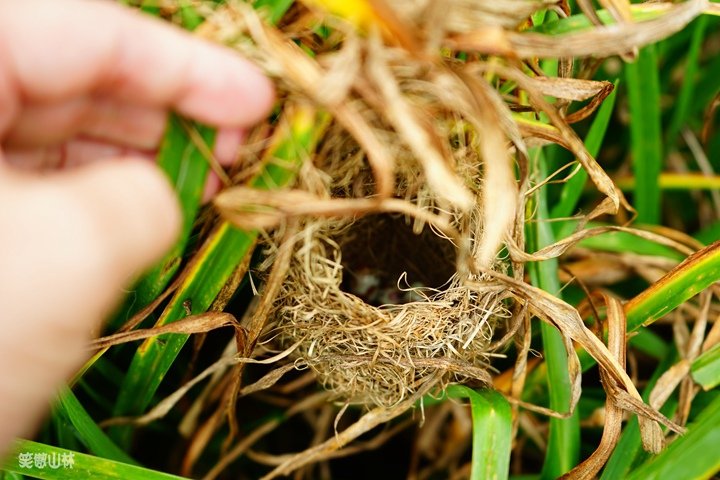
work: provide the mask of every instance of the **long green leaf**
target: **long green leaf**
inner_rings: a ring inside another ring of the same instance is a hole
[[[75,434],[81,442],[89,451],[98,456],[111,460],[132,464],[137,464],[137,462],[115,444],[95,422],[86,411],[70,389],[64,387],[60,394],[57,408],[61,414],[67,418],[75,429]]]
[[[548,444],[542,472],[542,479],[556,478],[570,470],[578,463],[580,438],[579,416],[577,410],[568,419],[551,418]],[[569,375],[567,355],[561,333],[554,327],[542,321],[541,326],[543,350],[547,365],[547,374],[550,408],[557,411],[566,412],[570,410],[571,394],[571,385]],[[535,197],[536,204],[534,221],[529,224],[527,229],[528,249],[536,250],[554,242],[554,236],[548,221],[548,209],[544,189],[539,189]],[[528,268],[532,284],[554,295],[561,297],[557,258],[545,261],[528,263]],[[541,157],[534,163],[539,166],[538,178],[544,178],[546,173],[541,151],[537,150],[533,152]]]
[[[634,298],[626,305],[627,325],[628,331],[633,331],[642,325],[647,326],[668,313],[681,304],[688,300],[714,283],[720,280],[720,240],[694,254],[650,287]]]
[[[55,480],[73,480],[82,479],[105,480],[180,480],[184,478],[140,467],[77,452],[26,440],[17,440],[14,446],[13,453],[1,464],[4,470],[40,479]]]
[[[0,480],[22,480],[25,478],[23,475],[12,472],[4,471],[0,470]]]
[[[452,385],[445,390],[450,398],[466,398],[470,400],[473,426],[472,459],[471,480],[500,480],[508,478],[512,438],[512,419],[510,406],[506,399],[499,393],[491,389],[476,391],[463,385]]]
[[[654,45],[641,49],[636,61],[625,66],[627,86],[631,119],[630,124],[632,164],[636,182],[634,193],[634,205],[638,212],[637,221],[646,224],[658,224],[660,220],[660,191],[658,180],[663,165],[660,101],[660,90],[658,74],[658,64]]]

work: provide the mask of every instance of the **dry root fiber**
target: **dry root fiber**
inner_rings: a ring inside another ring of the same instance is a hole
[[[277,306],[277,328],[283,342],[289,345],[300,341],[296,354],[314,370],[322,384],[341,398],[351,402],[391,407],[412,395],[430,381],[442,386],[448,382],[474,380],[488,385],[491,380],[488,370],[488,349],[498,318],[507,316],[503,303],[503,290],[492,288],[481,291],[464,287],[454,272],[443,280],[440,289],[426,284],[454,267],[447,256],[433,257],[428,250],[417,248],[424,235],[393,246],[394,236],[404,228],[383,223],[399,223],[382,216],[370,216],[355,225],[347,221],[309,222],[303,231]],[[363,232],[362,241],[372,228],[377,228],[375,239],[384,238],[387,247],[374,257],[355,236]],[[403,253],[414,255],[398,278],[394,275],[403,265],[391,256],[403,257]],[[351,266],[341,258],[344,253],[353,260]],[[395,303],[375,306],[386,301]]]

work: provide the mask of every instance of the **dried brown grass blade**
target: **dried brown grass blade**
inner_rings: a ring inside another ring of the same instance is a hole
[[[690,255],[696,251],[680,243],[665,236],[648,231],[629,227],[607,226],[595,227],[577,232],[555,243],[541,249],[533,253],[529,254],[521,250],[515,245],[511,243],[508,244],[511,256],[518,261],[540,261],[558,257],[566,252],[573,246],[582,240],[610,232],[623,232],[672,248],[685,255]]]
[[[590,116],[602,103],[614,89],[614,85],[611,83],[607,83],[602,90],[595,95],[588,104],[569,114],[564,117],[567,123],[572,124],[583,120]]]
[[[592,0],[577,0],[578,6],[583,13],[594,25],[598,26],[603,25],[603,23],[595,10]]]
[[[621,192],[615,185],[612,180],[587,150],[583,142],[574,131],[560,115],[556,108],[547,102],[541,94],[528,82],[528,78],[519,70],[502,66],[494,66],[492,71],[503,77],[513,80],[527,92],[531,102],[538,110],[543,112],[549,117],[550,123],[558,129],[569,149],[578,159],[599,191],[607,197],[608,201],[601,202],[587,217],[588,220],[606,213],[614,214],[618,212],[621,205],[628,211],[633,211],[631,206],[627,202]],[[480,69],[487,71],[485,66]]]
[[[639,393],[624,369],[610,353],[607,348],[584,324],[576,309],[559,299],[539,289],[496,272],[487,271],[485,273],[507,284],[520,299],[529,305],[530,312],[539,318],[553,325],[561,331],[566,342],[571,383],[571,409],[574,409],[580,394],[580,374],[579,361],[570,341],[571,339],[578,343],[596,360],[608,379],[608,387],[613,389],[612,395],[619,407],[638,414],[641,428],[648,432],[644,436],[644,447],[654,452],[658,446],[658,434],[661,442],[662,433],[658,426],[650,422],[658,422],[677,432],[684,432],[683,428],[670,421],[654,409],[643,403]]]
[[[193,477],[192,472],[194,466],[204,451],[206,447],[219,427],[223,415],[221,409],[216,409],[211,415],[200,427],[194,431],[184,455],[182,459],[181,470],[181,475],[188,477]]]
[[[259,301],[255,308],[249,308],[242,320],[243,325],[248,329],[248,345],[244,355],[251,354],[267,322],[268,317],[286,278],[297,239],[299,228],[298,222],[291,222],[284,234],[273,263],[273,267],[264,287]]]
[[[510,58],[520,58],[524,59],[541,58],[580,57],[621,55],[636,48],[657,42],[680,30],[710,6],[706,0],[688,0],[688,1],[670,6],[664,14],[657,18],[642,22],[596,27],[590,30],[560,35],[548,35],[529,32],[521,33],[504,30],[493,27],[485,27],[466,34],[453,37],[446,43],[450,48],[489,54],[502,54]]]
[[[512,160],[510,156],[506,138],[502,130],[504,112],[508,118],[510,112],[498,110],[485,82],[459,71],[457,76],[466,86],[470,93],[474,124],[478,134],[478,147],[482,155],[484,175],[481,201],[482,221],[482,229],[481,240],[474,253],[477,268],[488,268],[495,258],[502,242],[508,234],[515,218],[517,206],[517,187]]]
[[[427,183],[436,194],[461,210],[467,211],[474,207],[474,197],[451,168],[454,162],[442,146],[440,135],[435,131],[432,120],[423,112],[411,104],[402,93],[395,78],[388,68],[384,48],[376,37],[371,39],[368,59],[366,65],[366,74],[383,97],[385,107],[381,112],[393,126],[411,150],[423,168]]]
[[[224,357],[214,363],[198,375],[160,402],[154,408],[144,415],[137,417],[115,417],[102,422],[102,426],[107,426],[123,424],[131,424],[141,426],[146,425],[165,416],[190,389],[209,376],[228,367],[237,363],[239,358],[234,357]]]
[[[397,14],[395,10],[386,1],[378,0],[367,0],[367,2],[372,8],[375,14],[380,21],[379,24],[383,26],[385,30],[394,41],[408,51],[417,56],[421,54],[421,40],[417,32]]]
[[[144,339],[164,334],[183,334],[204,333],[219,328],[231,325],[238,329],[242,328],[232,314],[217,312],[209,312],[201,314],[192,315],[175,322],[165,325],[148,329],[143,329],[119,333],[97,339],[90,343],[90,349],[100,349],[120,344]]]
[[[567,479],[573,479],[586,480],[593,479],[604,465],[618,442],[622,429],[623,412],[615,403],[610,391],[608,391],[605,406],[605,420],[603,432],[600,443],[594,452],[588,458],[560,478]],[[609,296],[605,296],[607,308],[608,334],[608,349],[610,353],[617,361],[621,368],[625,368],[626,325],[626,317],[622,306],[618,300]],[[611,382],[606,373],[602,370],[600,374],[604,384]]]
[[[291,221],[286,230],[271,272],[265,284],[262,294],[254,305],[247,309],[242,321],[247,331],[246,343],[237,349],[242,356],[251,357],[259,337],[267,322],[269,313],[286,278],[291,259],[291,255],[295,247],[298,225],[296,221]],[[238,396],[242,394],[240,388],[244,365],[242,363],[237,365],[233,373],[234,379],[231,387],[226,396],[227,414],[230,427],[230,432],[226,440],[226,444],[230,444],[237,434],[239,430],[236,405]]]
[[[415,423],[412,419],[407,419],[388,429],[380,432],[376,436],[369,440],[357,443],[339,450],[327,453],[322,459],[318,459],[316,463],[338,458],[344,458],[365,451],[377,449],[398,433],[407,428]],[[293,456],[291,454],[273,455],[255,452],[248,450],[248,457],[255,461],[270,466],[277,466],[282,464]],[[299,470],[296,474],[303,471]]]
[[[686,378],[690,370],[691,362],[686,359],[683,359],[671,367],[661,375],[651,393],[649,399],[649,403],[652,407],[657,409],[661,408],[683,379]]]
[[[275,227],[287,219],[304,216],[327,217],[347,217],[377,212],[390,212],[401,213],[432,225],[453,239],[459,239],[460,235],[447,219],[420,208],[409,202],[395,198],[323,199],[311,193],[299,190],[267,191],[238,186],[223,191],[214,199],[214,203],[224,217],[240,228],[249,229],[266,229]]]
[[[240,392],[240,396],[245,396],[271,387],[277,383],[285,374],[293,370],[301,368],[301,365],[294,363],[288,363],[290,364],[274,369],[257,381],[242,388]]]
[[[615,19],[621,22],[627,23],[631,23],[634,21],[630,7],[630,2],[626,0],[598,0],[601,6],[608,10]]]
[[[192,438],[194,445],[202,441],[197,434],[200,417],[204,410],[214,391],[222,382],[226,380],[225,375],[227,369],[219,369],[211,375],[210,379],[201,392],[193,401],[192,405],[185,413],[178,426],[178,432],[185,438]],[[237,341],[228,342],[220,357],[229,357],[238,351],[237,346]],[[192,450],[192,446],[187,450]]]
[[[599,95],[609,88],[612,92],[613,84],[606,81],[599,81],[569,78],[541,77],[528,77],[528,82],[544,95],[548,95],[560,99],[564,99],[576,101],[583,101]]]

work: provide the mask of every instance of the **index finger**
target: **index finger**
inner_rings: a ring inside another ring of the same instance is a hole
[[[272,84],[256,67],[230,50],[195,38],[174,27],[115,4],[83,0],[46,1],[28,0],[21,2],[0,2],[0,106],[0,134],[7,129],[23,104],[50,104],[72,98],[87,96],[106,96],[136,104],[172,109],[200,121],[221,127],[244,127],[260,120],[268,113],[274,98]]]

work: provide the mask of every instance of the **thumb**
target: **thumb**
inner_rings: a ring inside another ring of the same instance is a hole
[[[28,434],[43,411],[58,384],[80,366],[87,355],[86,344],[91,332],[116,304],[128,282],[160,257],[171,245],[179,231],[180,215],[176,200],[168,183],[155,166],[143,161],[127,159],[93,163],[84,167],[43,177],[31,176],[0,168],[0,324],[0,418],[4,419],[0,429],[0,453],[16,435]]]

